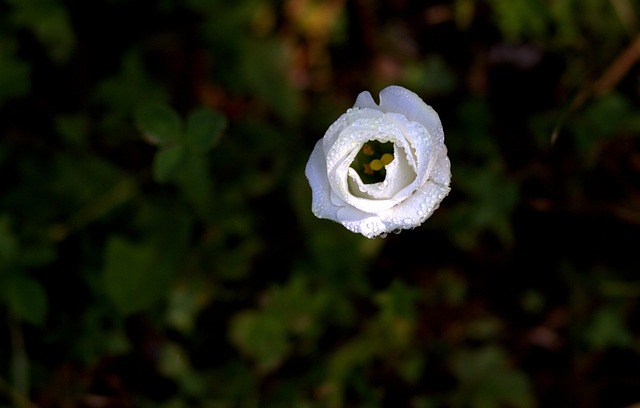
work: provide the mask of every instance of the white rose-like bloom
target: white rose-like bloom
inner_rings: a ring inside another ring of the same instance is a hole
[[[305,172],[312,189],[312,211],[318,217],[332,220],[340,223],[350,230],[370,238],[419,226],[431,215],[450,190],[450,165],[444,140],[444,133],[438,114],[416,94],[400,86],[389,86],[380,92],[380,105],[376,104],[368,91],[360,93],[352,109],[348,109],[327,131],[322,139],[317,142],[308,162]],[[386,165],[386,175],[383,181],[365,185],[357,171],[350,167],[361,148],[369,141],[393,142],[393,160]]]

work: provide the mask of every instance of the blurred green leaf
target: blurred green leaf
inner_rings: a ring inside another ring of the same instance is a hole
[[[120,69],[115,75],[102,79],[96,86],[92,93],[92,102],[107,108],[103,122],[107,133],[113,129],[120,122],[129,122],[133,113],[135,121],[135,111],[149,105],[154,106],[171,100],[164,85],[156,81],[149,74],[141,51],[134,47],[123,54]]]
[[[394,280],[388,289],[380,293],[375,297],[376,303],[380,306],[383,319],[391,321],[396,317],[402,317],[411,319],[415,317],[415,310],[416,302],[421,298],[421,294],[420,290],[408,286],[400,280]]]
[[[182,145],[172,146],[160,148],[156,153],[153,164],[153,172],[154,178],[157,182],[162,183],[166,182],[173,178],[180,169],[181,169],[188,157],[186,148]]]
[[[454,358],[452,363],[454,372],[460,382],[460,389],[453,397],[456,406],[486,408],[498,408],[502,407],[527,408],[535,406],[532,391],[527,377],[519,371],[509,367],[505,353],[501,349],[489,346],[474,350],[462,350]]]
[[[77,114],[79,115],[61,115],[56,118],[56,130],[70,146],[82,146],[88,138],[88,133],[89,125],[87,116]]]
[[[177,113],[170,107],[166,105],[158,103],[153,103],[140,106],[135,110],[134,117],[137,126],[144,135],[147,140],[153,144],[157,144],[161,146],[174,145],[180,142],[182,137],[181,130],[182,125],[181,120]]]
[[[627,99],[618,93],[611,93],[596,100],[585,109],[571,124],[577,138],[576,142],[581,152],[594,151],[599,151],[603,142],[614,139],[622,134],[635,135],[640,131],[640,116],[635,108],[633,108]]]
[[[425,95],[431,96],[444,95],[451,93],[456,86],[456,79],[451,69],[442,58],[437,55],[430,55],[422,61],[408,65],[405,69],[403,80],[408,88]]]
[[[75,46],[76,40],[72,25],[68,16],[67,8],[56,0],[10,0],[8,1],[13,7],[12,14],[12,18],[16,23],[25,27],[32,31],[36,38],[45,45],[52,60],[59,64],[66,63],[70,58]]]
[[[290,349],[290,345],[287,336],[287,331],[283,321],[276,316],[266,313],[259,313],[252,311],[246,311],[235,315],[231,323],[230,332],[230,337],[234,344],[247,354],[255,359],[261,371],[268,372],[276,368],[281,362]]]
[[[509,220],[512,212],[518,203],[519,194],[517,182],[509,178],[497,164],[481,167],[458,165],[456,172],[457,176],[453,185],[468,196],[467,200],[453,208],[448,215],[450,219],[450,233],[461,248],[469,249],[477,247],[480,243],[480,239],[483,233],[489,231],[505,246],[512,245],[513,233]]]
[[[136,244],[119,237],[111,237],[107,243],[105,251],[105,258],[102,276],[105,292],[119,311],[126,315],[151,307],[166,293],[167,287],[157,280],[156,269],[159,265],[157,254],[153,247],[147,244]]]
[[[222,135],[222,131],[226,125],[226,120],[224,116],[217,112],[202,108],[191,113],[188,117],[185,138],[186,146],[196,152],[205,152],[213,147],[219,140]]]
[[[48,303],[46,292],[40,283],[28,276],[16,273],[7,276],[0,280],[0,292],[5,302],[13,314],[27,322],[36,325],[43,325],[47,313]]]
[[[242,80],[242,87],[257,97],[269,108],[287,122],[293,123],[300,114],[300,95],[288,80],[286,71],[290,65],[290,57],[284,44],[273,41],[251,39],[240,44],[241,49],[239,67]]]
[[[8,44],[3,44],[2,38],[0,38],[0,106],[7,100],[11,98],[24,96],[29,92],[31,85],[31,81],[30,76],[31,72],[31,68],[29,64],[13,56],[6,50]]]
[[[186,334],[191,333],[195,325],[198,314],[212,296],[211,291],[204,282],[199,281],[195,282],[183,282],[174,286],[169,295],[166,317],[167,322],[172,327]]]
[[[211,155],[189,154],[187,159],[177,177],[177,184],[184,196],[190,201],[199,217],[206,219],[210,219],[214,217],[213,212],[215,208],[214,184],[215,180],[211,172]]]
[[[613,347],[627,348],[632,346],[634,342],[634,337],[629,330],[623,318],[622,312],[616,308],[610,306],[606,306],[596,311],[587,327],[585,329],[583,335],[589,346],[595,349],[603,349]]]
[[[192,368],[187,351],[175,343],[166,343],[160,351],[160,355],[158,365],[160,372],[179,383],[183,392],[187,395],[193,398],[202,398],[209,386],[206,377],[197,372]]]
[[[548,20],[548,16],[545,7],[537,0],[489,0],[496,14],[496,21],[508,40],[515,41],[533,37],[538,37],[544,34]]]

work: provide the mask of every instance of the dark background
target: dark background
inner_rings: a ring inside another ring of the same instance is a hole
[[[466,0],[444,1],[374,0],[180,0],[144,1],[0,0],[0,407],[209,407],[412,407],[631,407],[640,404],[640,256],[640,141],[639,3],[634,0]],[[371,241],[312,215],[304,167],[314,144],[363,89],[376,93],[394,83],[415,91],[441,115],[452,166],[452,191],[431,218],[417,229]]]

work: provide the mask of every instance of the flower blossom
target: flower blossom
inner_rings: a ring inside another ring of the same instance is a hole
[[[349,109],[334,122],[315,146],[307,164],[305,173],[312,189],[312,211],[318,217],[338,222],[351,231],[370,238],[417,227],[430,217],[450,190],[450,165],[444,140],[444,133],[438,114],[416,94],[400,86],[389,86],[380,92],[380,105],[376,104],[370,93],[366,91],[359,94],[353,107]]]

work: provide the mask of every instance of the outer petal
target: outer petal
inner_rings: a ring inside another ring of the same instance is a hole
[[[361,127],[364,129],[371,126],[365,125],[368,123],[375,123],[377,118],[383,117],[383,113],[378,109],[349,109],[334,122],[325,133],[323,140],[324,149],[327,154],[333,146],[338,140],[340,136],[347,128],[356,126],[356,123],[361,123]]]
[[[426,219],[430,217],[451,189],[447,186],[441,185],[429,180],[423,187],[405,200],[393,208],[378,214],[386,228],[387,232],[399,229],[408,229],[413,228],[423,223]]]
[[[337,217],[342,224],[351,231],[362,234],[369,238],[388,233],[417,227],[433,214],[450,190],[449,186],[443,186],[429,180],[421,189],[391,209],[375,214],[370,214],[349,206],[340,208],[337,213]]]
[[[415,93],[399,86],[390,86],[380,91],[380,104],[376,105],[370,93],[367,91],[360,93],[353,107],[378,109],[384,112],[392,112],[399,113],[407,117],[410,121],[415,121],[423,125],[432,136],[436,138],[439,142],[444,143],[444,134],[439,116],[432,107],[428,105]]]
[[[364,212],[352,207],[347,206],[342,208],[338,211],[338,216],[342,224],[348,229],[353,232],[361,234],[368,238],[373,238],[388,231],[386,227],[379,215]]]
[[[306,165],[305,174],[312,189],[312,212],[319,218],[337,220],[337,214],[339,207],[331,202],[331,190],[327,174],[326,157],[324,152],[322,140],[319,140],[316,144]]]

